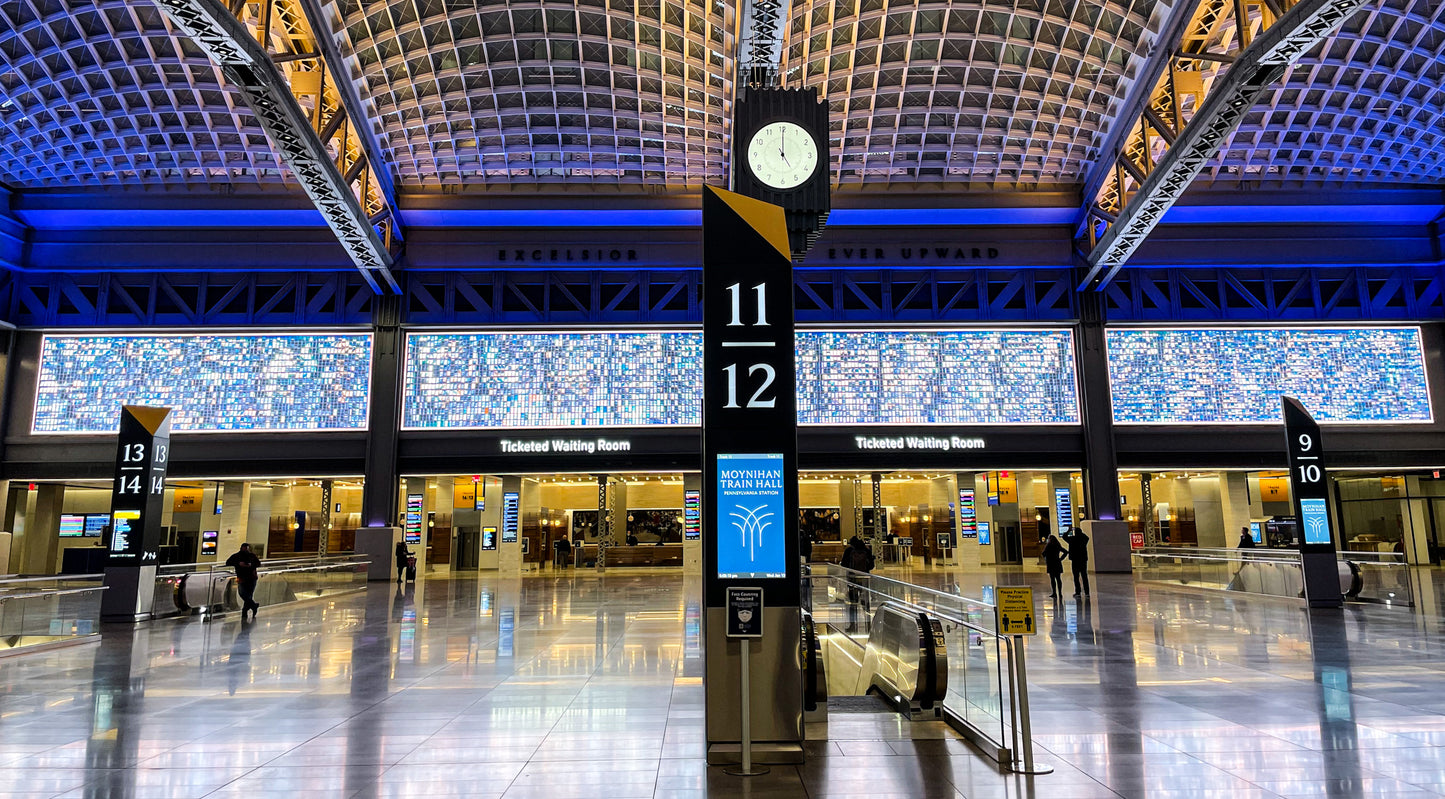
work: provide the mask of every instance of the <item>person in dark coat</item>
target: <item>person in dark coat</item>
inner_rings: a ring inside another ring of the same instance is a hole
[[[867,579],[849,575],[847,595],[849,604],[848,611],[848,632],[856,631],[858,627],[860,605],[865,614],[870,611],[870,598],[864,586]],[[840,566],[856,572],[868,573],[875,567],[875,560],[871,551],[861,538],[854,536],[850,540],[841,559]]]
[[[406,570],[408,565],[408,560],[412,555],[405,542],[397,542],[395,549],[395,556],[398,572],[398,583],[404,582]]]
[[[1063,561],[1066,551],[1062,544],[1051,531],[1046,536],[1043,552],[1043,556],[1051,588],[1051,597],[1056,598],[1062,595],[1063,591],[1062,584]]]
[[[243,602],[242,617],[243,622],[248,611],[254,619],[260,605],[254,599],[254,593],[258,580],[258,571],[262,562],[252,551],[249,543],[242,543],[238,552],[229,557],[225,565],[234,569],[236,574],[239,595]]]
[[[1067,546],[1068,556],[1071,563],[1075,589],[1074,596],[1090,595],[1090,588],[1088,574],[1088,552],[1087,545],[1090,538],[1076,526],[1071,528],[1067,538]]]
[[[1241,537],[1238,544],[1238,548],[1245,549],[1256,547],[1256,543],[1248,526],[1244,526],[1241,530]]]

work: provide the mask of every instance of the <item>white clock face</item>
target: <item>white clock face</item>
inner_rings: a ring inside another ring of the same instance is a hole
[[[792,189],[804,183],[814,174],[818,167],[818,152],[814,140],[804,128],[792,122],[775,122],[762,127],[753,137],[747,148],[747,163],[754,176],[765,185],[778,190]]]

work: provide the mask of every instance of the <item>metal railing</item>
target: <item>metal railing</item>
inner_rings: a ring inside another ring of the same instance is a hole
[[[1235,549],[1151,546],[1133,550],[1133,564],[1137,578],[1189,587],[1289,598],[1303,598],[1304,585],[1302,557],[1297,550],[1266,548]],[[1401,553],[1337,552],[1340,568],[1341,590],[1348,600],[1395,605],[1414,606],[1413,574]]]
[[[6,579],[0,581],[0,657],[98,639],[102,592],[107,589],[100,583],[101,575],[70,576]]]
[[[805,580],[805,593],[814,622],[825,623],[865,644],[871,635],[872,609],[887,603],[925,614],[941,623],[947,652],[947,689],[942,702],[943,718],[1002,765],[1018,773],[1049,773],[1052,767],[1035,764],[1029,716],[1024,648],[1019,636],[998,634],[994,604],[929,589],[896,580],[825,564],[814,564]]]
[[[262,607],[311,599],[364,589],[367,583],[367,571],[370,561],[365,555],[340,555],[336,556],[279,559],[263,561],[254,597]],[[153,615],[157,618],[190,614],[196,612],[211,615],[240,610],[242,606],[233,570],[222,562],[171,564],[157,569]]]

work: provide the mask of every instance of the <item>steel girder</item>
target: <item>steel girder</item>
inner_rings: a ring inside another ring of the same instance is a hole
[[[1415,322],[1445,319],[1445,267],[1435,266],[1245,267],[1190,268],[1180,267],[1136,267],[1103,288],[1108,322],[1155,322],[1402,321]]]
[[[379,164],[354,161],[347,168],[348,176],[328,152],[326,142],[349,122],[351,128],[365,128],[348,119],[344,103],[327,119],[322,119],[324,69],[317,78],[315,119],[310,119],[274,60],[242,21],[221,0],[154,0],[164,13],[220,67],[227,80],[237,87],[277,150],[336,235],[367,283],[380,293],[379,277],[393,292],[400,289],[391,271],[394,261],[388,240],[399,222],[392,205],[372,216],[350,186],[369,169],[379,175]],[[263,0],[262,39],[269,38],[272,9],[270,0]],[[344,143],[338,160],[347,162]],[[316,54],[301,53],[300,58],[316,58]]]
[[[790,4],[784,0],[744,0],[739,22],[741,28],[736,69],[735,86],[767,86],[778,85],[783,55],[783,43]]]
[[[1365,4],[1365,0],[1300,0],[1257,35],[1250,34],[1243,3],[1236,3],[1236,41],[1242,46],[1238,56],[1216,56],[1206,53],[1186,54],[1195,61],[1220,58],[1230,65],[1201,100],[1193,117],[1182,128],[1182,94],[1203,92],[1202,82],[1190,92],[1181,91],[1178,73],[1171,71],[1163,85],[1167,102],[1145,104],[1139,123],[1139,138],[1119,156],[1112,183],[1117,214],[1090,197],[1083,212],[1091,217],[1087,225],[1085,246],[1092,246],[1087,259],[1089,270],[1080,289],[1099,289],[1115,276],[1241,122],[1259,95],[1282,76],[1289,65],[1333,32]],[[1128,185],[1138,188],[1124,203]],[[1100,238],[1099,228],[1107,228]]]

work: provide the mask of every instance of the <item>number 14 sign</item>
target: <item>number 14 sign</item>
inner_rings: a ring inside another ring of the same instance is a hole
[[[109,550],[108,566],[153,565],[157,563],[165,479],[170,454],[171,408],[124,405],[119,430],[109,539],[106,543]]]

